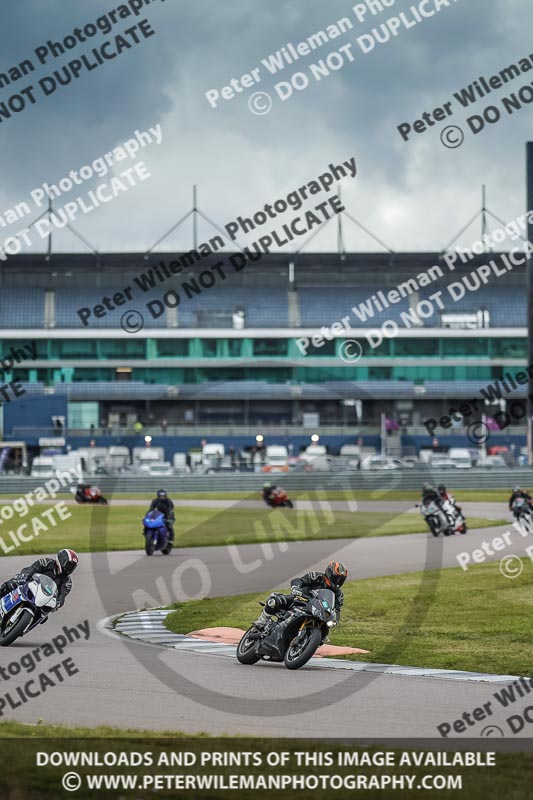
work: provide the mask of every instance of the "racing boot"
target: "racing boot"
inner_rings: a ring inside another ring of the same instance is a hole
[[[263,608],[260,615],[257,620],[252,623],[255,628],[260,631],[264,631],[267,624],[272,618],[266,613]]]

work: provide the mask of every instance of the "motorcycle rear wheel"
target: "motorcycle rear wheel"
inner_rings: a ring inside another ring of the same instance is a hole
[[[295,506],[291,500],[287,500],[285,503],[285,506],[291,509]]]
[[[9,626],[6,632],[0,635],[0,646],[8,646],[21,636],[24,630],[34,617],[29,609],[24,609],[15,623],[11,626]]]
[[[312,657],[320,645],[322,640],[322,634],[316,627],[306,627],[306,640],[302,643],[296,645],[293,643],[297,642],[298,637],[295,637],[290,643],[284,658],[284,663],[287,669],[294,670],[298,669],[305,665]]]
[[[168,555],[171,553],[172,549],[172,543],[167,543],[167,544],[161,551],[163,555]]]
[[[237,653],[236,653],[238,661],[242,664],[248,665],[252,665],[256,663],[260,660],[260,657],[256,655],[253,649],[257,640],[248,640],[248,636],[251,631],[256,629],[252,625],[242,637],[237,647]]]

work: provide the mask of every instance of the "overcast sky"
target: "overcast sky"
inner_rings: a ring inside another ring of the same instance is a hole
[[[533,136],[533,104],[473,135],[464,121],[477,112],[533,81],[533,69],[467,111],[453,101],[454,116],[404,144],[395,127],[452,100],[452,94],[482,75],[488,78],[533,52],[530,35],[533,12],[530,0],[459,0],[410,30],[402,27],[396,38],[364,55],[355,40],[403,10],[412,19],[409,8],[419,0],[401,0],[381,14],[358,23],[348,0],[189,0],[156,0],[137,18],[124,19],[106,36],[102,34],[0,91],[0,103],[70,61],[146,17],[157,34],[46,98],[37,88],[38,103],[0,125],[1,149],[0,213],[27,198],[30,191],[45,181],[53,182],[116,147],[136,130],[162,124],[163,143],[146,149],[142,157],[153,177],[73,225],[101,251],[146,250],[191,207],[193,182],[199,185],[199,207],[221,226],[239,214],[248,215],[318,176],[332,162],[356,157],[359,175],[343,184],[343,198],[350,213],[396,250],[440,250],[481,207],[481,184],[487,185],[488,206],[500,219],[509,220],[525,210],[525,142]],[[3,11],[2,73],[29,57],[38,66],[33,50],[50,39],[56,41],[121,4],[108,1],[20,0]],[[289,42],[297,44],[345,16],[355,28],[272,77],[260,61]],[[309,66],[349,42],[356,60],[282,103],[273,86],[298,71],[309,73]],[[212,109],[204,93],[219,88],[259,66],[261,83]],[[378,245],[347,222],[344,230],[347,250],[380,250]],[[439,135],[446,123],[463,127],[466,139],[459,149],[445,149]],[[273,109],[263,117],[250,113],[249,96],[260,89],[273,97]],[[193,245],[190,221],[158,249],[188,249]],[[85,250],[69,232],[54,233],[57,250]],[[314,241],[316,250],[336,248],[336,230],[330,225]],[[98,179],[63,196],[64,202],[71,201],[102,181]],[[459,241],[466,247],[480,235],[478,222]],[[0,232],[0,242],[26,224],[21,221]],[[200,224],[200,241],[212,236],[213,230]],[[36,236],[33,250],[44,249]]]

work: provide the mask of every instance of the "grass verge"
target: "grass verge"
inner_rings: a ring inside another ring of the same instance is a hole
[[[361,580],[346,584],[342,623],[330,636],[332,644],[359,647],[371,651],[367,656],[345,656],[352,660],[503,674],[532,675],[533,649],[531,631],[531,611],[533,604],[533,564],[527,563],[519,580],[506,580],[500,572],[498,563],[479,565],[466,572],[458,568]],[[182,633],[219,626],[247,628],[259,612],[258,600],[264,600],[264,593],[216,598],[175,605],[164,623],[171,631]]]
[[[275,540],[311,540],[406,534],[428,532],[420,514],[399,514],[395,512],[344,512],[327,509],[303,510],[272,510],[265,507],[256,509],[183,507],[176,509],[175,544],[176,548],[265,542]],[[33,507],[25,517],[3,522],[0,528],[0,555],[34,555],[68,546],[80,552],[110,551],[139,549],[143,548],[142,526],[143,508],[119,506],[69,506],[70,517],[62,521],[52,514],[53,507]],[[473,518],[469,521],[470,527],[485,527],[506,523],[502,521]],[[10,530],[15,532],[22,522],[26,524],[23,535],[30,540],[14,546],[17,539],[10,536]],[[39,519],[49,529],[35,533],[33,520],[44,512],[53,516]],[[28,538],[33,530],[35,538]]]
[[[404,501],[419,502],[420,493],[412,490],[391,490],[386,487],[364,490],[349,489],[343,490],[329,489],[320,487],[320,495],[323,499],[346,501],[351,500],[374,501]],[[460,483],[447,482],[448,488],[463,502],[500,502],[506,504],[509,498],[513,481],[509,480],[509,489],[462,489]],[[264,479],[260,476],[257,492],[231,491],[210,491],[198,492],[182,491],[170,492],[172,499],[177,500],[260,500],[260,487]],[[137,500],[142,499],[148,503],[154,495],[148,495],[144,492],[121,492],[111,495],[104,492],[105,497],[122,500],[133,499]],[[316,493],[311,489],[306,490],[290,491],[291,499],[309,499]],[[16,498],[21,495],[0,492],[0,502]],[[59,499],[72,499],[71,492],[64,492],[60,494]],[[283,477],[277,482],[283,486]],[[238,484],[238,474],[235,482]]]

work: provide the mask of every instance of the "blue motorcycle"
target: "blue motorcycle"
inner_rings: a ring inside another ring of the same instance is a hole
[[[36,572],[26,583],[19,586],[0,599],[0,646],[8,646],[38,625],[46,621],[48,613],[56,608],[58,591],[57,584],[48,576]]]
[[[156,550],[160,550],[164,555],[169,555],[172,549],[172,544],[169,540],[169,534],[163,513],[154,509],[146,514],[143,520],[144,530],[143,534],[145,538],[145,551],[147,555],[151,556]]]

